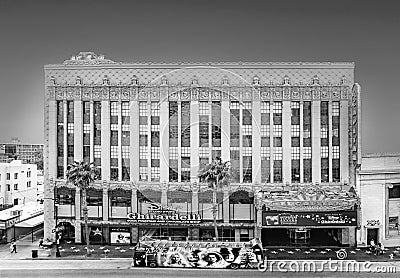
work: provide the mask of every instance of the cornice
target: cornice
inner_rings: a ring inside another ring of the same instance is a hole
[[[60,70],[64,69],[67,70],[87,68],[87,69],[98,68],[121,69],[135,68],[140,69],[158,68],[163,69],[197,68],[210,68],[241,69],[246,69],[250,68],[259,69],[355,69],[355,62],[173,62],[169,63],[155,62],[125,62],[101,63],[88,61],[85,63],[50,64],[44,65],[44,70],[56,69]]]

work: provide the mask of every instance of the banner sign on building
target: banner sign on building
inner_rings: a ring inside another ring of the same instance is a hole
[[[127,221],[133,223],[152,224],[150,223],[159,224],[163,223],[174,224],[199,224],[202,219],[200,214],[182,214],[178,212],[172,208],[164,208],[157,204],[151,204],[151,208],[148,211],[148,213],[129,213],[127,216]]]
[[[113,243],[126,244],[130,244],[130,237],[131,237],[130,233],[130,229],[125,227],[111,227],[110,230],[110,242]]]
[[[339,211],[337,212],[263,212],[263,216],[262,223],[263,226],[357,226],[357,211]]]

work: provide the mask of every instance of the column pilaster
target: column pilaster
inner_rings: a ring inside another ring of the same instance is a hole
[[[102,178],[105,180],[110,180],[110,102],[108,101],[102,101],[101,106],[101,158]]]
[[[138,203],[137,192],[137,188],[135,187],[133,187],[131,191],[131,209],[132,213],[137,213],[138,211]]]
[[[282,104],[282,173],[282,179],[283,183],[291,183],[291,101],[283,101]]]
[[[168,97],[160,102],[160,182],[169,182],[169,106]],[[191,141],[191,145],[194,143]]]
[[[64,155],[63,159],[64,171],[64,177],[65,177],[67,169],[68,161],[67,162],[68,150],[68,144],[67,140],[68,130],[68,120],[67,113],[68,109],[67,102],[65,99],[63,102],[63,109],[64,115],[63,113],[64,131],[63,137],[64,147]]]
[[[304,155],[303,151],[304,143],[304,104],[302,100],[300,103],[300,129],[299,140],[300,140],[299,144],[300,148],[300,183],[304,183]]]
[[[48,172],[49,170],[48,176],[56,178],[57,176],[57,120],[58,117],[57,112],[57,101],[53,100],[49,100],[48,103],[48,111],[49,115],[48,122],[48,158]]]
[[[199,205],[198,200],[199,202],[198,195],[198,190],[199,192],[198,184],[196,183],[194,183],[192,187],[192,213],[198,213],[199,211]]]
[[[228,189],[224,189],[223,192],[223,221],[224,223],[228,223],[230,222],[229,207],[230,209],[229,198],[229,191]]]
[[[167,194],[168,190],[168,183],[164,182],[163,181],[161,188],[162,192],[161,193],[161,205],[163,206],[167,206],[168,204]]]
[[[252,169],[253,183],[261,183],[261,151],[260,153],[261,145],[261,105],[260,100],[254,100],[252,108]]]
[[[77,161],[82,161],[83,159],[83,120],[82,105],[82,101],[80,100],[75,100],[74,103],[74,160]]]
[[[333,134],[332,117],[332,101],[329,101],[328,104],[328,126],[329,124],[328,131],[329,129],[328,136],[328,152],[329,168],[328,172],[329,178],[329,182],[331,182],[333,181],[332,172],[332,166],[333,168],[332,161],[332,138]]]
[[[109,187],[106,181],[103,181],[103,189],[102,187],[103,195],[103,204],[102,208],[103,214],[103,219],[104,221],[108,221],[109,219],[109,210],[110,206],[109,201]]]
[[[349,106],[348,100],[342,100],[340,103],[340,125],[339,129],[340,143],[340,176],[342,181],[345,182],[351,183],[351,180],[349,176],[349,167],[352,167],[349,162],[349,151],[349,138],[348,134],[349,122],[349,115],[348,113],[349,109],[348,104]]]
[[[92,101],[91,100],[89,104],[90,110],[89,122],[90,130],[89,136],[90,138],[90,160],[89,160],[92,164],[94,161],[94,129],[95,125],[94,120],[94,102]]]
[[[122,103],[120,100],[118,103],[118,181],[122,181],[122,123]]]
[[[139,105],[138,101],[134,100],[130,102],[130,177],[131,181],[135,181],[135,182],[139,181]]]
[[[321,147],[320,132],[321,128],[320,101],[313,100],[312,103],[312,159],[312,182],[314,183],[318,182],[319,184],[321,181]]]
[[[195,182],[199,179],[197,178],[198,174],[200,161],[199,163],[199,127],[200,123],[199,116],[199,101],[194,99],[191,103],[190,110],[190,120],[191,124],[190,131],[190,144],[191,148],[190,167],[191,182]]]
[[[222,161],[229,161],[230,159],[230,105],[229,100],[223,100],[221,103],[221,157]]]

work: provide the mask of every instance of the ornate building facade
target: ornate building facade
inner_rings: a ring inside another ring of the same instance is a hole
[[[230,184],[220,189],[217,195],[218,207],[218,226],[223,240],[241,241],[260,236],[266,245],[275,243],[267,240],[284,231],[288,245],[305,234],[305,243],[321,237],[313,229],[335,238],[341,244],[354,245],[357,222],[349,219],[357,218],[358,197],[347,190],[355,185],[355,171],[360,155],[359,124],[360,118],[360,88],[354,81],[354,63],[193,63],[158,64],[154,63],[117,63],[90,52],[83,52],[59,65],[45,65],[46,100],[45,111],[45,238],[55,238],[51,232],[57,222],[67,227],[63,235],[79,242],[83,241],[80,192],[64,181],[66,166],[76,160],[93,161],[101,170],[101,180],[93,184],[88,193],[88,200],[92,242],[117,243],[116,235],[122,234],[130,244],[142,236],[163,237],[180,240],[193,239],[207,240],[213,237],[212,214],[212,193],[207,185],[199,184],[197,176],[200,169],[217,157],[230,161],[232,174]],[[312,211],[317,218],[329,219],[323,223],[296,221]],[[164,217],[167,212],[176,216]],[[285,223],[284,218],[294,220]]]

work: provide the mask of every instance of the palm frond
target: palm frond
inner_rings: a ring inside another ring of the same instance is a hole
[[[82,189],[87,189],[90,183],[94,182],[94,181],[97,177],[97,167],[92,163],[88,163],[81,161],[74,161],[73,163],[67,166],[67,180],[73,184],[75,186]]]

